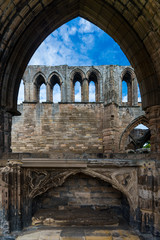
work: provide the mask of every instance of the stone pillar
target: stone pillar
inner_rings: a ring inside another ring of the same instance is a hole
[[[85,79],[83,79],[82,88],[83,93],[83,97],[82,101],[84,102],[88,102],[89,100],[89,86],[88,81],[85,77]]]
[[[51,94],[51,87],[49,83],[47,83],[46,90],[46,101],[48,102],[52,102],[53,100],[53,94]]]
[[[38,96],[38,87],[36,83],[34,83],[33,86],[33,102],[38,102],[39,101]]]
[[[9,164],[9,170],[10,168],[9,175],[9,210],[8,215],[10,223],[10,230],[11,232],[16,231],[18,231],[22,229],[21,216],[21,200],[23,197],[23,195],[21,195],[21,168],[19,164],[12,162],[10,163]]]
[[[11,129],[12,119],[12,115],[4,110],[4,109],[1,108],[0,111],[0,154],[4,153],[11,152]]]
[[[155,105],[157,106],[154,106],[147,108],[146,113],[146,115],[149,121],[149,126],[151,133],[151,140],[150,138],[151,146],[151,151],[156,153],[160,153],[160,105]]]
[[[138,83],[136,78],[135,77],[132,81],[132,105],[134,106],[138,106]]]
[[[103,139],[104,153],[107,157],[107,154],[111,153],[118,152],[118,143],[119,129],[117,120],[118,118],[118,105],[114,104],[116,103],[112,103],[105,106],[104,107],[104,117],[103,124],[104,122],[103,131]]]
[[[1,235],[0,236],[7,234],[10,232],[9,225],[9,219],[8,215],[9,205],[9,194],[8,190],[9,182],[9,168],[7,167],[2,167],[4,168],[0,168],[0,231]]]

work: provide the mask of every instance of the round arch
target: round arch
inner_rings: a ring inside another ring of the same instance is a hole
[[[136,126],[140,124],[144,124],[145,126],[149,128],[149,122],[147,118],[143,115],[140,116],[132,121],[126,128],[123,132],[120,137],[119,145],[119,149],[120,151],[125,150],[125,148],[124,150],[126,140],[129,134]]]
[[[37,0],[32,4],[27,2],[22,4],[21,2],[16,3],[16,7],[12,4],[16,11],[8,16],[8,11],[5,11],[5,5],[3,5],[5,15],[3,17],[1,33],[1,62],[0,85],[1,93],[0,106],[5,107],[7,111],[15,113],[17,105],[17,99],[20,81],[27,65],[34,52],[44,39],[54,30],[66,22],[78,16],[80,16],[92,22],[109,34],[120,46],[134,68],[139,84],[142,96],[143,109],[155,105],[159,105],[160,99],[160,75],[159,66],[160,58],[159,54],[160,44],[160,37],[158,33],[159,19],[158,10],[160,6],[159,2],[155,0],[151,2],[148,1],[146,5],[140,4],[135,0],[130,3],[119,0],[112,1],[94,0],[89,1],[77,0],[64,0],[63,3],[59,0],[43,1]],[[136,10],[134,15],[132,9],[134,8]],[[151,7],[155,11],[148,11]],[[155,18],[154,22],[149,20]],[[8,20],[12,17],[11,21]]]

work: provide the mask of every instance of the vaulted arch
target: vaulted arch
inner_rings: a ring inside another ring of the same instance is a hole
[[[142,96],[143,109],[155,105],[159,105],[160,99],[160,75],[159,66],[160,58],[159,54],[160,44],[160,37],[158,32],[159,20],[158,10],[160,5],[158,1],[149,1],[144,5],[135,1],[130,2],[118,1],[101,0],[99,1],[93,0],[89,1],[77,0],[64,0],[63,3],[59,0],[53,1],[44,1],[43,3],[39,0],[32,2],[24,3],[20,2],[16,3],[16,9],[15,13],[12,8],[8,9],[13,13],[8,15],[9,11],[4,12],[7,5],[1,3],[2,12],[4,15],[2,20],[1,39],[1,53],[0,57],[1,65],[0,81],[1,97],[0,105],[4,107],[10,112],[14,112],[16,108],[19,85],[26,66],[34,52],[40,44],[51,32],[64,23],[78,16],[80,16],[94,23],[110,35],[120,46],[134,68],[139,84]],[[154,11],[150,11],[147,9],[154,9]],[[149,20],[154,18],[154,22]],[[12,21],[9,20],[12,16]]]

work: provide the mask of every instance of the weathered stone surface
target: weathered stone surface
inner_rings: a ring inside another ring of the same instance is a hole
[[[125,149],[127,137],[123,133],[128,125],[135,119],[137,120],[129,127],[130,132],[134,126],[139,123],[141,117],[141,122],[145,121],[144,113],[138,103],[138,93],[137,82],[134,71],[131,67],[119,66],[102,66],[70,67],[65,65],[63,66],[31,66],[27,67],[23,77],[24,83],[25,100],[23,104],[19,105],[18,110],[23,114],[19,117],[13,117],[12,134],[12,150],[18,152],[52,152],[55,157],[63,158],[64,153],[66,158],[67,152],[75,155],[90,154],[91,157],[103,157],[103,153],[114,152],[118,152],[123,149]],[[78,103],[74,103],[74,87],[75,81],[81,81],[82,102]],[[57,82],[60,86],[61,90],[61,103],[53,104],[53,87]],[[47,101],[43,103],[39,103],[39,90],[42,83],[46,84]],[[88,87],[91,80],[95,82],[95,95],[96,103],[89,102],[89,92]],[[128,82],[128,102],[122,102],[122,82],[123,80]],[[123,134],[123,148],[119,140]]]

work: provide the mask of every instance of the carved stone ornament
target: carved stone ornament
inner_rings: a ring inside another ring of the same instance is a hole
[[[28,187],[29,193],[29,198],[34,198],[37,196],[42,194],[51,188],[61,186],[69,176],[74,175],[78,173],[82,173],[90,176],[95,178],[95,177],[100,179],[111,184],[112,186],[123,193],[127,198],[129,202],[131,209],[134,210],[137,208],[138,204],[138,200],[137,179],[137,172],[136,168],[130,168],[118,169],[112,168],[106,169],[98,168],[100,169],[87,168],[85,169],[70,169],[52,170],[44,169],[46,170],[36,169],[27,169],[26,172],[26,187]]]

